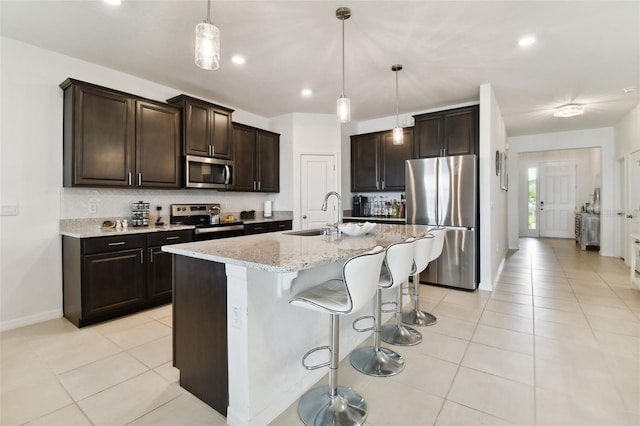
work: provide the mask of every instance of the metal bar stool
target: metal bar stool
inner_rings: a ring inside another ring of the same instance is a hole
[[[422,337],[421,333],[413,328],[406,326],[402,324],[402,289],[405,283],[408,283],[409,276],[413,269],[416,246],[418,239],[411,243],[413,250],[402,257],[399,257],[397,260],[393,259],[396,263],[395,267],[390,266],[390,270],[393,282],[393,286],[396,290],[396,298],[395,302],[391,302],[394,306],[394,311],[395,323],[390,325],[386,325],[381,328],[381,338],[384,342],[395,345],[406,346],[411,346],[416,345],[422,342]],[[389,258],[389,252],[386,257]]]
[[[362,329],[357,328],[358,321],[371,318],[370,316],[360,318],[353,322],[353,328],[360,332],[373,330],[373,345],[357,349],[351,353],[350,362],[354,368],[365,374],[380,377],[391,376],[397,374],[403,370],[405,365],[404,360],[399,354],[389,349],[380,346],[382,308],[381,297],[383,288],[391,288],[398,285],[403,281],[400,277],[407,277],[411,269],[415,241],[413,237],[406,241],[389,246],[386,251],[385,262],[385,267],[379,281],[374,304],[373,327]]]
[[[419,283],[420,273],[426,269],[430,262],[438,258],[441,254],[443,247],[446,228],[437,228],[429,231],[429,233],[417,241],[416,246],[416,251],[414,259],[415,267],[412,278],[414,286],[414,309],[404,314],[402,321],[405,323],[420,326],[428,326],[437,324],[437,318],[432,314],[420,310],[419,305]]]
[[[350,388],[337,385],[337,376],[339,361],[339,316],[359,310],[368,303],[376,292],[376,287],[385,254],[384,248],[378,246],[368,252],[348,259],[343,266],[342,279],[330,280],[304,291],[292,298],[289,304],[330,314],[330,330],[329,345],[312,349],[303,356],[302,363],[306,369],[311,370],[327,366],[329,367],[329,385],[317,387],[306,392],[299,400],[298,415],[305,425],[361,425],[365,421],[367,414],[367,406],[363,397]],[[330,352],[330,360],[324,363],[308,366],[305,361],[310,354],[324,349]]]

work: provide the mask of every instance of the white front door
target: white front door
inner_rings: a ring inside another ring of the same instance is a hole
[[[337,191],[335,159],[334,155],[323,155],[303,154],[301,157],[301,192],[300,196],[301,204],[301,229],[321,228],[328,224],[337,222],[337,205],[336,198],[332,196],[329,200],[327,211],[322,211],[321,207],[325,196],[328,192]]]
[[[575,234],[574,222],[575,218],[576,178],[576,163],[570,161],[566,162],[551,162],[541,163],[539,169],[539,179],[540,185],[539,189],[540,237],[569,238],[574,238]]]
[[[628,163],[627,198],[626,220],[627,230],[627,237],[629,234],[640,235],[640,191],[639,187],[640,183],[640,150],[629,154],[627,165]],[[625,241],[626,249],[626,254],[625,259],[630,259],[630,242],[628,236]],[[640,265],[637,265],[637,271]]]

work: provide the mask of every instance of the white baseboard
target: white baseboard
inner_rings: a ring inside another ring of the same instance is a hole
[[[45,312],[10,320],[0,323],[0,331],[4,331],[21,327],[62,317],[63,313],[62,309],[57,309]]]
[[[504,257],[503,257],[496,272],[495,276],[492,277],[492,281],[491,283],[487,285],[484,281],[480,283],[480,284],[478,288],[481,290],[489,291],[493,291],[494,290],[496,285],[497,279],[500,275],[503,269],[505,262],[506,258]]]

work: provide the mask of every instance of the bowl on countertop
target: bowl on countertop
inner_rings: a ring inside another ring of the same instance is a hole
[[[368,233],[374,229],[376,225],[375,223],[367,222],[352,222],[350,223],[344,223],[339,225],[339,230],[343,233],[349,236],[359,236],[364,235]]]

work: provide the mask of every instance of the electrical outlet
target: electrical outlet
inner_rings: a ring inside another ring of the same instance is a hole
[[[97,212],[97,203],[93,202],[89,202],[88,205],[88,213],[91,214],[96,214]]]
[[[236,305],[232,305],[231,308],[231,313],[232,317],[231,322],[233,327],[238,328],[242,328],[242,320],[240,307]]]
[[[3,204],[1,207],[1,215],[4,216],[17,216],[18,214],[19,208],[17,203],[13,204]]]

